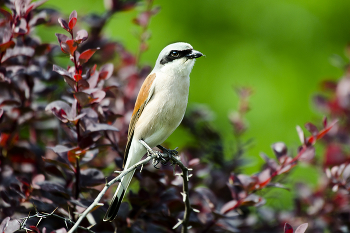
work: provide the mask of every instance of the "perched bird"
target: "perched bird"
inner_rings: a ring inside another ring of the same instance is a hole
[[[181,42],[168,45],[160,52],[154,68],[145,80],[139,92],[132,115],[129,126],[127,143],[124,156],[124,169],[127,169],[140,161],[143,156],[146,152],[146,148],[138,140],[142,140],[152,148],[164,142],[180,124],[184,116],[187,105],[188,99],[190,80],[189,76],[194,65],[195,59],[204,55],[201,52],[194,50],[190,44]],[[114,221],[126,191],[135,172],[131,172],[123,177],[114,195],[109,208],[104,218],[104,221]]]

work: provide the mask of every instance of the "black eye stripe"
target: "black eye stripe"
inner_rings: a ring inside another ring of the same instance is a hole
[[[162,59],[159,63],[163,65],[174,60],[179,59],[191,53],[192,51],[192,49],[189,49],[185,50],[174,50],[170,51],[168,55],[167,55],[163,58]]]

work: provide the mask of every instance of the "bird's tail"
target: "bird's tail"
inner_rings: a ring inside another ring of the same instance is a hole
[[[114,195],[110,205],[104,218],[103,221],[113,221],[117,215],[119,209],[126,192],[127,189],[134,174],[135,170],[125,175],[122,179]]]
[[[135,172],[135,169],[124,176],[119,184],[119,185],[114,195],[110,205],[105,216],[103,220],[106,221],[113,221],[117,215],[119,209],[122,201],[124,197],[131,180]],[[138,162],[139,162],[142,157],[146,152],[145,148],[142,144],[135,140],[135,141],[132,142],[126,161],[124,168],[124,170],[128,169],[129,168]]]

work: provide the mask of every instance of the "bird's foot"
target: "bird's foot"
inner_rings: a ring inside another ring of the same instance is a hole
[[[165,154],[171,155],[173,156],[177,156],[178,154],[177,148],[178,150],[177,146],[174,150],[168,149],[160,145],[157,145],[157,149],[158,148]]]
[[[153,166],[157,169],[160,169],[156,166],[160,163],[163,165],[167,165],[170,160],[171,156],[177,156],[178,152],[176,151],[177,147],[173,150],[167,149],[160,145],[157,145],[157,147],[163,152],[156,151],[151,149],[145,141],[141,140],[138,141],[147,149],[147,152],[149,156],[155,155],[155,157],[152,162]]]

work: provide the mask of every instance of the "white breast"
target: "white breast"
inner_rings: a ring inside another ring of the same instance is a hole
[[[184,66],[191,69],[176,69],[169,70],[167,69],[156,72],[156,77],[152,86],[154,92],[152,97],[146,106],[139,119],[135,127],[135,132],[134,136],[138,139],[143,139],[151,148],[164,142],[179,125],[183,118],[186,110],[188,99],[190,80],[189,75],[194,63]]]

